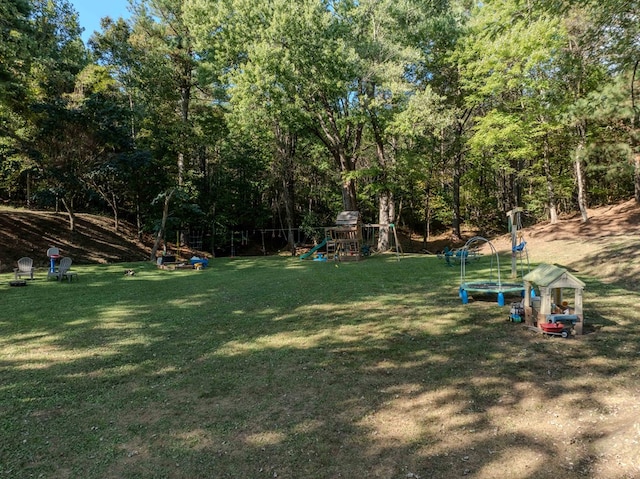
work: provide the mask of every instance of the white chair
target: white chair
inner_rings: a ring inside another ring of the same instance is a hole
[[[48,273],[48,277],[56,277],[59,282],[64,278],[67,278],[68,282],[72,281],[73,277],[77,278],[77,273],[70,270],[72,263],[72,259],[68,257],[64,257],[60,259],[59,265],[57,271],[51,272]]]
[[[29,276],[29,279],[34,280],[33,272],[34,274],[33,261],[30,257],[23,257],[18,260],[17,264],[18,268],[14,268],[15,279],[17,280],[22,278],[22,276]]]

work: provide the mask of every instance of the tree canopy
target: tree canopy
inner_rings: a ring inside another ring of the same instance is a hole
[[[450,229],[457,237],[464,222],[487,231],[504,228],[506,211],[522,206],[534,221],[556,221],[560,212],[579,211],[588,222],[587,207],[640,195],[640,68],[638,2],[616,0],[568,2],[509,0],[393,0],[315,0],[254,2],[249,0],[131,0],[131,19],[103,18],[101,27],[84,46],[77,12],[67,0],[0,0],[0,195],[4,201],[42,208],[64,208],[72,230],[76,211],[98,211],[113,215],[116,230],[121,217],[136,221],[139,230],[165,234],[204,229],[213,249],[234,231],[281,230],[293,252],[300,232],[330,224],[340,210],[359,210],[365,222],[382,225],[379,247],[390,246],[385,225],[395,223],[428,236],[430,231]]]

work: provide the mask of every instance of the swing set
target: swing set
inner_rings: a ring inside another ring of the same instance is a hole
[[[380,233],[381,229],[387,228],[390,234],[389,250],[395,252],[397,260],[400,261],[400,256],[405,256],[401,245],[398,240],[397,231],[394,223],[390,223],[388,224],[363,224],[363,243],[362,248],[364,256],[368,256],[377,252],[377,246],[379,242]]]

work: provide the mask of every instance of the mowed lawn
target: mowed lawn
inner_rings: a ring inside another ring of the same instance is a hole
[[[638,292],[616,283],[580,276],[586,284],[585,307],[589,334],[577,339],[548,338],[507,320],[509,308],[496,305],[495,297],[479,298],[464,306],[458,298],[459,268],[449,268],[435,256],[380,255],[358,262],[336,264],[282,257],[215,259],[205,271],[165,271],[149,263],[73,267],[80,279],[71,283],[46,280],[46,271],[38,271],[27,287],[9,287],[13,274],[0,275],[0,478],[458,478],[607,478],[640,477],[640,360],[637,316]],[[489,274],[489,263],[481,260],[468,267],[481,276]],[[126,268],[135,269],[135,276],[124,276]]]

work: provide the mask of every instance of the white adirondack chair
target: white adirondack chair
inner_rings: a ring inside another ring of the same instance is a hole
[[[33,261],[30,257],[23,257],[18,260],[17,264],[18,268],[14,268],[15,279],[17,280],[22,278],[22,276],[27,276],[32,280],[34,279],[33,272],[34,274]]]
[[[57,280],[60,281],[64,278],[68,278],[67,279],[70,283],[74,277],[77,278],[77,273],[70,270],[72,263],[72,259],[68,257],[64,257],[60,259],[59,265],[57,271],[51,272],[47,275],[50,277],[56,277]]]

